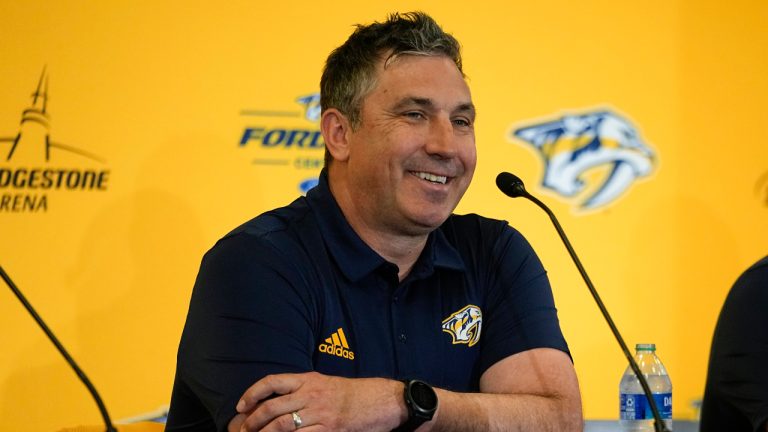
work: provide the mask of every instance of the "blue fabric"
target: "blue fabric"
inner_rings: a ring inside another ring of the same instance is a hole
[[[192,296],[188,317],[179,348],[176,378],[166,430],[225,430],[241,394],[257,380],[269,374],[312,371],[346,377],[419,378],[439,388],[465,392],[478,391],[480,375],[500,359],[536,347],[549,347],[569,352],[559,326],[548,279],[542,265],[526,240],[506,223],[474,215],[452,216],[429,236],[426,247],[407,278],[399,283],[397,268],[368,247],[349,226],[331,194],[324,172],[317,187],[286,207],[270,211],[242,225],[221,239],[204,257]],[[443,321],[460,311],[465,312],[456,328],[480,333],[473,345],[443,330]],[[468,314],[467,306],[480,310],[481,316]]]

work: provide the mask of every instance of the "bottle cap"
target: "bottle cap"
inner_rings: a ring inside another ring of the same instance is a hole
[[[655,352],[655,344],[650,343],[652,344],[636,344],[636,351],[650,351]]]

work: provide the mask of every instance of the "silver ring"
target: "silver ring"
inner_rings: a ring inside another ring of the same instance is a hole
[[[294,425],[298,430],[302,425],[302,420],[297,411],[293,411],[295,412],[292,412],[292,416]]]

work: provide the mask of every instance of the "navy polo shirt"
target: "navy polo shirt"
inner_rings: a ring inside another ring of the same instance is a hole
[[[332,195],[324,172],[317,187],[287,206],[262,214],[226,235],[205,256],[196,282],[178,353],[177,371],[166,430],[223,430],[234,415],[236,402],[248,387],[267,374],[312,371],[346,377],[418,378],[440,388],[464,392],[478,391],[480,375],[493,364],[510,355],[533,348],[548,347],[569,352],[559,326],[548,279],[542,265],[526,240],[505,222],[469,215],[453,215],[428,237],[427,245],[405,281],[398,281],[398,269],[365,244],[350,227]]]

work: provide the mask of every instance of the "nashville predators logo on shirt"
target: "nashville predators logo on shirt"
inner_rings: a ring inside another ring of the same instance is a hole
[[[480,307],[473,305],[468,305],[446,318],[442,323],[442,329],[451,335],[453,344],[467,344],[471,347],[477,343],[480,337],[482,324],[482,313]]]
[[[354,360],[354,353],[350,349],[346,337],[342,328],[338,328],[330,337],[325,339],[324,343],[321,343],[318,348],[320,352],[339,357],[351,360]]]

